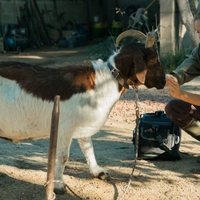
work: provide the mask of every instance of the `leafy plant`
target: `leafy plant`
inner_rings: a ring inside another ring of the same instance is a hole
[[[178,51],[174,54],[170,54],[172,53],[166,54],[167,55],[161,57],[161,63],[164,65],[165,69],[166,72],[170,72],[176,68],[177,66],[181,64],[186,57],[187,57],[185,52],[181,51]]]
[[[92,45],[88,47],[87,52],[88,52],[90,56],[91,54],[90,59],[95,60],[100,58],[101,59],[105,61],[107,60],[109,56],[113,53],[115,48],[114,46],[114,42],[112,37],[108,37],[108,38],[103,40],[96,44]]]

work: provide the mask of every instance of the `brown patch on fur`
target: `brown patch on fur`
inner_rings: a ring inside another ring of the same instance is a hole
[[[95,89],[95,71],[92,65],[81,64],[79,65],[71,65],[56,69],[47,68],[43,68],[38,66],[36,66],[29,64],[17,62],[0,62],[0,76],[11,80],[15,80],[19,84],[22,89],[31,94],[44,100],[53,101],[56,95],[60,95],[62,100],[66,100],[70,98],[74,94],[78,93],[82,93],[88,90]]]
[[[95,74],[93,72],[93,74],[86,72],[88,73],[81,73],[75,76],[72,84],[76,87],[83,87],[88,89],[86,90],[94,89]]]

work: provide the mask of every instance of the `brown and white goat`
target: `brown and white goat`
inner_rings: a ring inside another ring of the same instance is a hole
[[[139,83],[145,85],[149,88],[154,87],[161,90],[165,84],[165,75],[154,47],[149,47],[145,48],[144,44],[138,43],[131,43],[123,47],[118,51],[109,57],[108,61],[104,62],[100,60],[87,65],[71,65],[56,69],[44,68],[23,63],[15,62],[0,62],[0,137],[9,139],[15,141],[19,141],[27,139],[37,139],[49,137],[51,118],[51,112],[55,95],[61,95],[61,109],[59,127],[58,150],[57,148],[55,187],[57,191],[64,192],[64,184],[62,181],[63,171],[67,160],[72,139],[76,137],[85,156],[91,172],[94,177],[104,178],[108,175],[106,170],[99,166],[96,161],[93,149],[91,138],[104,124],[114,104],[120,97],[124,89]]]

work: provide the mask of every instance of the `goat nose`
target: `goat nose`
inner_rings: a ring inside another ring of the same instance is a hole
[[[158,86],[155,88],[159,89],[163,89],[165,86],[166,82],[167,81],[163,80],[158,82]]]

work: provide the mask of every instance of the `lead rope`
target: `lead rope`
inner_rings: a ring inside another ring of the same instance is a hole
[[[138,135],[139,121],[140,116],[139,109],[138,101],[139,103],[138,88],[136,87],[134,88],[135,92],[135,107],[136,115],[135,124],[136,122],[134,133],[135,150],[135,158],[133,163],[132,172],[131,172],[129,180],[124,190],[122,195],[120,196],[122,197],[118,196],[119,197],[115,200],[123,200],[125,199],[125,195],[126,195],[129,189],[131,184],[133,181],[133,175],[135,171],[137,163],[138,153],[138,137],[139,139]]]

